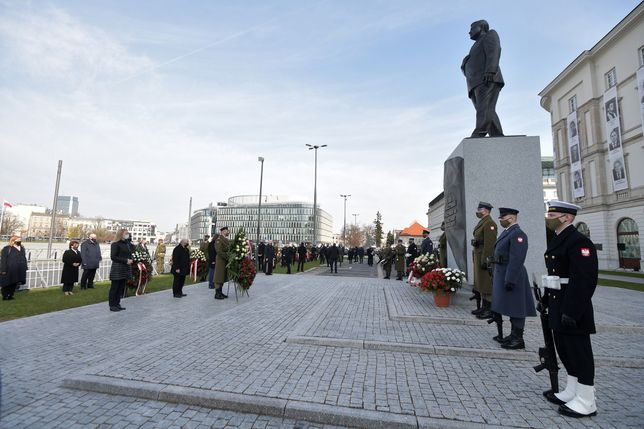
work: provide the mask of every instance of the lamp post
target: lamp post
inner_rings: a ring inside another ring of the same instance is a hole
[[[346,246],[346,202],[348,197],[352,197],[351,196],[350,194],[341,194],[340,197],[344,198],[344,212],[343,231],[343,245]]]
[[[260,265],[258,253],[258,248],[260,240],[261,209],[262,190],[263,182],[263,170],[264,158],[260,156],[257,160],[261,163],[260,176],[260,184],[258,206],[257,231],[255,247],[255,251],[256,267],[259,272]]]
[[[357,218],[359,215],[359,213],[355,213],[351,215],[354,216],[354,225],[357,225]]]
[[[313,232],[312,245],[316,245],[317,231],[317,152],[319,148],[327,147],[327,145],[314,145],[306,144],[309,150],[315,150],[315,159],[314,182],[314,193],[313,216]]]

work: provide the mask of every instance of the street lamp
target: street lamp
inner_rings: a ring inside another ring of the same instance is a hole
[[[344,194],[346,195],[341,194],[340,197],[344,198],[344,213],[343,232],[343,245],[346,246],[346,201],[348,197],[352,197],[351,196],[350,194]]]
[[[317,240],[316,241],[317,235],[316,236],[317,228],[317,152],[319,148],[327,147],[327,145],[314,145],[306,144],[309,150],[315,150],[315,159],[314,182],[314,193],[313,216],[313,233],[312,244],[315,245]]]
[[[260,156],[257,160],[261,163],[260,178],[260,184],[258,206],[257,231],[256,241],[255,246],[255,253],[256,265],[258,272],[260,265],[258,252],[258,248],[260,241],[260,235],[261,213],[262,186],[263,184],[263,170],[264,158]]]
[[[357,225],[357,218],[359,215],[359,213],[355,213],[351,215],[354,216],[354,225]]]

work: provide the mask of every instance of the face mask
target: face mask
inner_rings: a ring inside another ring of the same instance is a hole
[[[554,231],[562,225],[565,221],[560,220],[563,216],[563,215],[558,217],[552,218],[547,218],[546,221],[546,228],[552,231]]]
[[[16,240],[15,245],[20,246],[21,246],[21,241],[17,241]]]
[[[506,227],[510,226],[511,222],[508,220],[500,220],[500,225],[504,228],[508,228]]]
[[[476,217],[480,219],[484,216],[483,215],[481,212],[476,212]]]
[[[128,234],[124,234],[123,239],[127,241],[128,240],[130,239],[130,235]]]

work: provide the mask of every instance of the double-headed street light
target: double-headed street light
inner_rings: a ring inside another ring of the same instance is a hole
[[[357,218],[359,215],[359,213],[355,213],[351,215],[354,216],[354,225],[357,225]]]
[[[343,232],[343,245],[346,246],[346,204],[347,198],[351,197],[351,195],[349,194],[341,194],[340,197],[344,198],[344,213]]]
[[[316,241],[317,236],[316,231],[317,233],[317,149],[327,147],[327,145],[314,145],[306,144],[309,150],[315,150],[315,161],[314,184],[314,193],[313,216],[313,235],[312,244],[315,245],[317,240]]]
[[[258,206],[257,231],[256,241],[255,246],[255,253],[256,265],[258,272],[259,270],[260,264],[258,252],[258,248],[260,241],[261,210],[262,189],[263,181],[263,170],[264,158],[260,156],[257,160],[261,163],[260,178],[260,184]]]

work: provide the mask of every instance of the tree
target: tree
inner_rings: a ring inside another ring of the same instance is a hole
[[[374,225],[370,224],[368,224],[363,226],[363,232],[365,240],[365,244],[368,248],[369,247],[373,245],[375,241],[375,229]]]
[[[382,221],[382,217],[381,213],[377,210],[376,217],[376,218],[373,223],[374,223],[375,229],[374,233],[375,239],[375,243],[376,247],[381,247],[382,243],[383,235]]]
[[[100,242],[112,241],[115,237],[115,233],[106,229],[107,228],[99,227],[90,231],[90,233],[94,233],[97,237],[97,241]]]
[[[21,232],[24,227],[24,224],[15,214],[5,211],[1,226],[0,227],[0,235],[9,235],[15,232]]]
[[[390,246],[394,244],[394,236],[392,232],[390,231],[387,234],[386,243],[389,247]]]
[[[355,225],[348,225],[346,232],[346,244],[350,247],[356,247],[363,246],[365,239],[364,232],[359,226]]]

